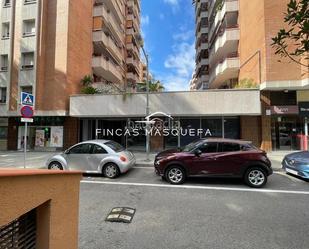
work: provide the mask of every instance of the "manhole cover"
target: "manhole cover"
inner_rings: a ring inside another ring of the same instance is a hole
[[[131,223],[132,220],[136,211],[136,209],[127,207],[116,207],[114,208],[113,208],[106,218],[106,221],[113,222],[118,222]]]

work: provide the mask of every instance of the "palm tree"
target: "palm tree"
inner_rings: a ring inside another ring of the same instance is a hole
[[[149,82],[149,92],[160,92],[164,90],[165,89],[162,83],[158,80],[153,80]],[[140,90],[142,91],[146,91],[147,89],[147,84],[148,83],[144,82],[140,85]]]
[[[93,82],[93,77],[90,75],[86,75],[81,79],[81,83],[84,85],[82,86],[90,86]]]

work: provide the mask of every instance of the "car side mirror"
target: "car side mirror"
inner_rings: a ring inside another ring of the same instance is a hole
[[[202,153],[202,151],[198,149],[197,150],[196,149],[194,153],[196,157],[197,155],[199,157]]]
[[[64,153],[65,154],[69,154],[69,150],[65,150]]]

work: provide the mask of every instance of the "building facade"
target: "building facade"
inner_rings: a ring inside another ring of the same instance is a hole
[[[54,1],[42,0],[2,0],[0,8],[1,31],[0,53],[0,149],[16,150],[23,148],[24,134],[24,123],[20,123],[20,92],[27,92],[35,95],[35,113],[34,122],[29,124],[27,145],[30,149],[39,150],[52,150],[61,149],[70,145],[78,139],[79,122],[73,118],[69,117],[69,96],[80,93],[82,88],[81,79],[87,75],[93,76],[95,87],[105,84],[112,84],[121,89],[133,86],[139,78],[140,68],[139,46],[135,39],[135,34],[139,34],[140,20],[140,2],[136,0],[109,0],[105,1],[61,0]]]
[[[196,19],[195,17],[196,28],[195,32],[196,36],[195,48],[196,50],[196,56],[195,60],[196,64],[196,68],[191,80],[190,85],[190,90],[202,90],[208,89],[209,85],[209,49],[208,45],[209,29],[209,18],[208,11],[209,11],[208,7],[209,5],[208,0],[196,0],[195,3],[195,11]]]
[[[309,101],[308,95],[309,85],[309,67],[299,65],[277,55],[271,45],[272,39],[282,27],[288,28],[284,22],[284,14],[287,8],[288,0],[254,0],[250,1],[242,0],[208,0],[209,30],[208,36],[209,48],[209,89],[244,87],[257,87],[261,92],[262,116],[257,121],[261,130],[261,147],[267,150],[297,150],[303,148],[308,136],[308,115],[300,110],[300,106],[306,106]]]

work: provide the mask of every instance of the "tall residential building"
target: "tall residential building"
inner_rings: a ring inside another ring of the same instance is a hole
[[[136,34],[140,34],[140,0],[96,0],[94,5],[93,34],[94,51],[93,54],[93,66],[94,80],[96,85],[108,83],[113,83],[124,89],[125,88],[134,86],[136,82],[139,82],[140,73],[140,62],[139,45],[136,39]]]
[[[195,19],[196,27],[196,41],[195,45],[196,51],[196,57],[195,59],[196,63],[196,67],[195,72],[190,83],[190,90],[199,89],[207,89],[209,82],[209,58],[208,45],[209,29],[208,25],[209,21],[208,16],[208,0],[195,0],[195,7],[196,21]]]
[[[30,124],[27,135],[29,148],[39,150],[55,150],[71,145],[79,136],[78,130],[79,122],[75,119],[69,117],[69,95],[79,94],[82,88],[81,79],[86,75],[93,75],[94,80],[97,85],[112,83],[123,89],[135,82],[136,78],[139,78],[139,61],[139,47],[135,39],[135,34],[140,32],[140,0],[97,0],[93,1],[75,0],[1,0],[0,11],[0,30],[1,34],[0,47],[0,149],[22,149],[24,138],[24,124],[20,120],[20,92],[27,92],[35,95],[35,115],[34,122]]]
[[[253,118],[247,120],[242,124],[248,126],[248,132],[260,134],[263,142],[262,147],[267,150],[274,149],[283,149],[298,148],[302,134],[308,134],[308,118],[299,107],[308,105],[309,94],[306,90],[309,86],[309,66],[302,66],[287,59],[275,54],[275,49],[271,46],[273,38],[281,28],[290,28],[284,21],[284,13],[286,13],[289,0],[208,0],[208,16],[209,66],[209,89],[228,88],[233,88],[238,84],[241,88],[243,83],[248,83],[261,90],[262,112],[262,117],[260,121]],[[200,6],[202,1],[196,1],[196,10]],[[197,62],[197,73],[200,65]],[[197,43],[200,38],[197,34]],[[197,56],[200,54],[197,49]],[[306,63],[309,61],[302,60]]]

